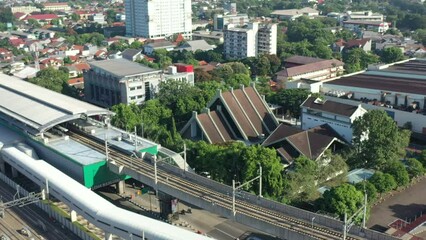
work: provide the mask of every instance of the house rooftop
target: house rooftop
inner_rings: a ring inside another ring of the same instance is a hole
[[[301,14],[308,13],[319,13],[319,11],[309,7],[304,7],[306,8],[298,9],[290,9],[280,10],[276,10],[271,13],[271,15],[280,15],[289,16]]]
[[[123,77],[141,74],[161,72],[161,70],[157,70],[143,65],[138,63],[133,62],[125,59],[113,59],[109,60],[97,61],[91,62],[89,63],[92,69],[100,69],[118,77]]]
[[[303,65],[291,67],[285,69],[278,72],[277,73],[278,76],[285,77],[291,77],[296,76],[310,72],[314,72],[334,67],[342,66],[345,64],[344,63],[338,60],[334,59],[328,60],[323,60],[315,62],[305,64]]]
[[[302,103],[301,107],[320,111],[333,113],[338,115],[345,116],[349,117],[353,115],[354,113],[358,108],[358,106],[355,106],[347,104],[337,102],[329,100],[322,100],[318,98],[314,97],[309,97],[309,98],[305,100],[306,101]]]

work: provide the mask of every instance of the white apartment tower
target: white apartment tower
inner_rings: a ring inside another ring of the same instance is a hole
[[[277,24],[271,23],[263,23],[253,22],[248,24],[246,28],[236,28],[229,24],[224,32],[224,51],[226,59],[241,59],[249,57],[255,57],[264,54],[276,54],[277,36]]]
[[[158,39],[168,37],[181,32],[185,38],[190,39],[192,32],[192,15],[191,0],[125,0],[126,22],[126,34],[130,36],[139,36],[152,39]]]

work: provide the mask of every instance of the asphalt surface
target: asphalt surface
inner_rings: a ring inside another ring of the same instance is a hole
[[[74,240],[79,238],[67,229],[63,229],[61,225],[50,220],[48,215],[36,206],[34,205],[29,205],[22,207],[13,207],[5,211],[5,217],[0,219],[0,234],[6,234],[11,240],[18,239],[49,239],[55,240],[59,239],[64,240]],[[3,201],[6,202],[13,200],[13,197],[16,191],[0,181],[0,195]],[[31,233],[31,237],[21,234],[20,230],[26,227]]]

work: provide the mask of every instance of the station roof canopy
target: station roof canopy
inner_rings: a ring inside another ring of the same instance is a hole
[[[41,87],[8,75],[0,74],[0,113],[4,114],[26,124],[40,133],[42,133],[55,126],[62,123],[85,116],[103,115],[112,114],[107,109],[101,108],[93,105]]]

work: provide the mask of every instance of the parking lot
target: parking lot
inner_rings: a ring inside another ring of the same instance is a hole
[[[388,197],[387,199],[373,207],[371,211],[370,218],[367,226],[376,230],[382,231],[388,228],[388,224],[398,218],[405,220],[413,220],[416,216],[418,217],[423,211],[426,215],[426,178],[423,178],[421,181],[410,187],[400,192],[395,192],[393,196]]]

